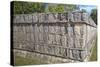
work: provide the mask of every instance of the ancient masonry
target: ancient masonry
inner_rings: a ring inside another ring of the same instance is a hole
[[[96,25],[89,15],[86,13],[79,11],[73,11],[75,12],[65,13],[43,13],[25,14],[21,14],[13,16],[13,49],[14,55],[19,55],[23,57],[36,58],[37,58],[41,61],[49,63],[72,62],[77,62],[88,61],[89,56],[91,55],[91,51],[93,46],[96,39],[97,29]]]

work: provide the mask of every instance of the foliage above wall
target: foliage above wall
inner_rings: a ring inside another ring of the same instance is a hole
[[[92,9],[91,16],[95,23],[97,24],[97,9]]]
[[[14,14],[27,14],[37,12],[44,12],[44,5],[41,3],[37,3],[25,2],[18,1],[14,1],[13,5],[14,4],[13,6],[15,7],[13,8]]]
[[[69,5],[61,4],[57,4],[53,5],[55,4],[43,3],[29,2],[28,2],[14,1],[13,4],[14,8],[13,6],[13,10],[14,14],[28,14],[38,12],[36,13],[47,12],[45,13],[50,12],[67,12],[72,11],[76,9],[76,6],[75,5],[71,5],[67,4]]]

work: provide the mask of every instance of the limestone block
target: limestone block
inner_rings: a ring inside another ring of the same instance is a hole
[[[40,13],[39,15],[38,13],[39,23],[41,23],[45,22],[45,13]]]
[[[68,13],[68,21],[72,21],[73,23],[74,19],[74,15],[72,13]]]
[[[34,14],[32,14],[32,21],[33,23],[37,23],[39,21],[38,14],[36,13]]]
[[[47,17],[48,19],[49,24],[51,21],[53,23],[57,21],[56,19],[55,21],[55,15],[52,13],[47,15],[49,16]]]
[[[27,14],[23,16],[25,17],[24,18],[26,23],[32,23],[32,15],[28,14]]]
[[[81,20],[81,13],[76,12],[74,13],[73,14],[74,18],[73,16],[75,22],[80,22]]]
[[[82,13],[82,20],[86,22],[88,22],[88,14],[86,13]]]

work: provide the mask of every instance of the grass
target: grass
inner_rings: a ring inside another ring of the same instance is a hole
[[[33,58],[35,59],[25,58],[19,56],[15,56],[15,59],[14,66],[18,66],[27,65],[35,65],[44,64],[46,64],[40,61],[38,60],[40,59]]]
[[[93,48],[92,53],[90,57],[90,61],[97,61],[97,41],[96,39],[95,46]]]

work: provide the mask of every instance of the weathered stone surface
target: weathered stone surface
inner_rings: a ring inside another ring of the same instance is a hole
[[[96,35],[96,25],[92,19],[90,18],[89,17],[87,13],[77,12],[74,12],[70,13],[47,13],[49,14],[43,13],[37,13],[33,14],[19,15],[14,16],[13,25],[13,35],[14,48],[19,49],[17,54],[25,57],[29,57],[34,58],[33,56],[37,56],[35,57],[40,58],[42,59],[39,61],[47,61],[47,63],[65,62],[71,62],[80,61],[80,60],[84,61],[85,57],[90,54],[89,50],[91,49],[92,45],[93,37],[95,40],[94,36]],[[26,50],[24,52],[20,51],[22,50]],[[26,52],[29,51],[28,53]],[[45,59],[46,58],[48,59]]]

